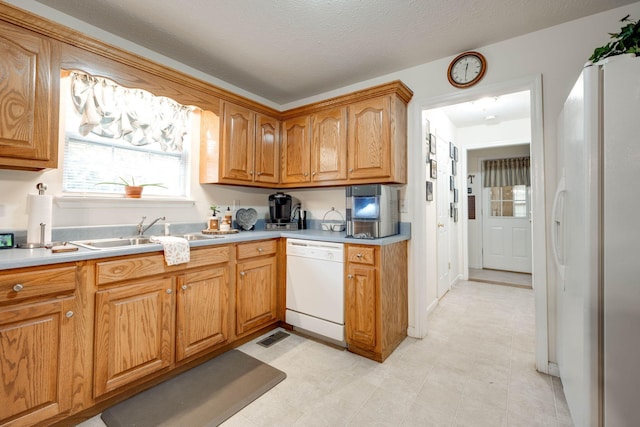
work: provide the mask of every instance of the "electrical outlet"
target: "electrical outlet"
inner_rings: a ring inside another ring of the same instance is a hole
[[[400,210],[401,213],[408,213],[408,209],[406,201],[407,200],[403,198],[399,200]]]

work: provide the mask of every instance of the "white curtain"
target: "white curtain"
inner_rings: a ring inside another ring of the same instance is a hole
[[[520,158],[514,158],[490,160],[484,161],[484,187],[497,187],[521,185],[530,186],[530,157],[522,157]]]
[[[78,131],[84,136],[91,133],[104,137],[117,139],[121,138],[133,145],[140,146],[157,142],[164,151],[182,151],[184,138],[189,131],[189,120],[190,108],[183,106],[168,98],[155,96],[145,90],[125,88],[108,79],[73,71],[71,75],[71,88],[73,104],[81,119]]]

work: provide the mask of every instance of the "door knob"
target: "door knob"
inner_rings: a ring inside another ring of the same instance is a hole
[[[182,285],[181,288],[183,290],[187,290],[188,289],[187,285]]]

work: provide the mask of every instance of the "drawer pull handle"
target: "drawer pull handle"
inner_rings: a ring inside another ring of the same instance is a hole
[[[187,285],[182,285],[181,288],[183,290],[187,290],[188,289]]]
[[[172,293],[172,289],[167,289],[166,292],[167,294],[171,294]]]
[[[353,275],[352,274],[348,274],[347,277],[349,279],[353,279]]]
[[[263,248],[260,247],[256,250],[261,253],[264,251]]]
[[[66,318],[70,318],[74,316],[74,312],[72,311],[67,311],[65,314]]]
[[[362,253],[359,253],[355,256],[358,256],[356,257],[360,259],[364,256],[363,255]]]
[[[244,277],[245,276],[245,272],[243,271],[242,271],[239,273],[241,277]]]
[[[24,289],[24,286],[21,284],[15,284],[12,289],[14,290],[12,291],[18,292]]]

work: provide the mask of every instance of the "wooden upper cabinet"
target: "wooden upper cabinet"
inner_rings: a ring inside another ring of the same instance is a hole
[[[391,156],[390,113],[391,98],[387,96],[359,102],[349,106],[349,178],[353,179],[364,178],[389,178],[391,174]]]
[[[59,97],[59,48],[57,42],[7,23],[0,22],[0,168],[35,170],[57,167],[57,152]]]
[[[223,101],[221,110],[223,119],[222,132],[221,157],[222,165],[221,169],[222,173],[222,179],[226,179],[249,182],[253,181],[255,124],[255,113],[247,108],[241,107],[231,103]]]
[[[241,184],[259,183],[270,184],[278,184],[280,175],[279,148],[280,122],[276,119],[226,101],[222,101],[221,109],[222,113],[222,119],[220,153],[220,182],[224,183]],[[201,158],[201,162],[208,163],[215,160],[215,155],[205,154],[206,158]]]
[[[261,114],[256,114],[255,158],[255,177],[255,182],[278,184],[280,176],[280,166],[279,147],[280,123],[277,119]]]
[[[342,107],[322,111],[311,115],[312,133],[311,160],[311,181],[315,182],[347,180],[347,107]]]
[[[282,148],[282,169],[281,183],[288,184],[306,183],[310,182],[310,131],[311,127],[310,120],[310,116],[307,115],[287,120],[283,123]]]

